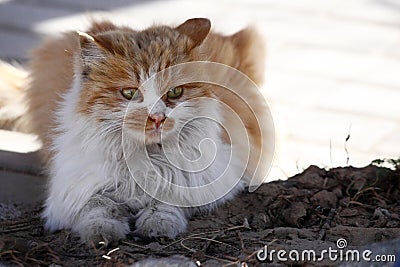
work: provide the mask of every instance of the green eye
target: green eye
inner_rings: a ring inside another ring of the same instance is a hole
[[[129,100],[134,99],[139,96],[139,92],[138,89],[134,88],[122,88],[120,91],[123,96],[124,97]]]
[[[175,87],[170,89],[169,89],[167,93],[168,98],[177,98],[181,96],[183,92],[183,88],[181,87]]]

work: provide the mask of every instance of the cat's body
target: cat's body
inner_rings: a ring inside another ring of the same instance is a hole
[[[143,85],[160,71],[186,62],[209,61],[226,64],[244,73],[257,83],[261,82],[263,74],[262,44],[253,30],[247,29],[227,38],[215,33],[209,33],[210,25],[207,19],[192,19],[175,28],[163,26],[153,27],[140,32],[124,27],[118,27],[108,22],[94,23],[88,32],[79,34],[72,32],[50,39],[34,52],[31,64],[31,82],[27,92],[29,114],[33,132],[38,134],[43,143],[43,156],[48,167],[50,180],[44,214],[47,228],[51,230],[70,228],[86,241],[116,241],[125,237],[130,230],[128,220],[134,217],[136,234],[143,237],[153,237],[166,236],[172,238],[185,231],[188,219],[195,211],[208,210],[239,193],[254,175],[264,174],[271,160],[270,148],[265,144],[271,137],[262,137],[260,126],[254,118],[252,111],[262,120],[268,120],[264,100],[246,88],[239,92],[228,93],[217,86],[195,83],[179,86],[171,83],[168,75]],[[238,113],[247,130],[250,147],[247,142],[233,142],[243,138],[243,129],[236,125],[231,115],[210,98],[227,104]],[[231,130],[229,139],[223,129],[213,122],[201,119],[184,126],[192,117],[211,118],[228,125]],[[182,171],[181,167],[204,166],[212,157],[212,163],[202,171]],[[193,159],[203,156],[197,161],[186,161],[176,154],[174,144],[182,142],[179,153]],[[251,110],[238,100],[235,94],[244,95],[256,110]],[[210,184],[207,190],[187,191],[181,187],[201,187]],[[198,147],[204,138],[211,138],[215,143]],[[215,180],[226,167],[225,180]],[[249,163],[246,156],[236,152],[249,150]],[[174,75],[186,75],[178,70]],[[258,167],[259,160],[265,163]],[[215,147],[219,153],[213,155]],[[239,181],[238,176],[245,177]]]

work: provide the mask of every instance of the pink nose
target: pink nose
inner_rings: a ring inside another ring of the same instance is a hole
[[[164,113],[153,113],[155,114],[150,114],[150,116],[149,116],[151,120],[155,123],[156,128],[160,128],[160,127],[166,118]]]

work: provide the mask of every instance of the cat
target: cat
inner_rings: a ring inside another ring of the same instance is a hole
[[[124,239],[131,231],[140,238],[167,237],[173,239],[186,231],[188,220],[195,213],[209,211],[240,193],[254,179],[262,181],[272,160],[273,139],[269,110],[255,85],[235,79],[230,73],[232,68],[244,73],[250,81],[261,84],[264,72],[264,41],[251,26],[227,37],[212,31],[210,20],[203,18],[192,18],[177,26],[153,26],[140,31],[124,26],[118,26],[108,21],[94,21],[86,32],[68,32],[48,39],[33,52],[29,67],[30,79],[24,98],[27,103],[26,117],[30,123],[30,131],[38,135],[43,144],[42,154],[49,176],[48,189],[43,215],[48,230],[72,229],[85,242],[109,244]],[[238,88],[232,91],[212,83],[207,83],[187,78],[208,71],[210,75]],[[218,63],[216,69],[210,74],[215,65],[201,67],[208,62]],[[217,70],[221,64],[230,68],[221,72]],[[201,65],[184,64],[197,62]],[[224,180],[215,180],[222,175]],[[205,186],[208,190],[198,190]]]

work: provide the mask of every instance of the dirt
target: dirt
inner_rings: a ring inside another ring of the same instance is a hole
[[[117,246],[109,248],[98,248],[81,244],[76,236],[67,231],[48,233],[43,228],[43,222],[40,218],[41,206],[24,207],[10,204],[1,208],[3,215],[0,219],[0,264],[27,266],[43,265],[84,266],[92,265],[105,266],[123,266],[137,263],[133,266],[198,266],[222,266],[287,265],[295,266],[314,265],[334,265],[349,263],[342,259],[335,261],[321,254],[324,249],[348,250],[353,249],[364,250],[368,248],[375,254],[379,253],[394,254],[399,251],[400,243],[395,238],[400,237],[400,168],[392,169],[370,165],[364,168],[349,167],[325,170],[312,165],[303,172],[285,181],[276,181],[262,185],[258,190],[252,193],[246,192],[210,214],[194,217],[190,222],[188,232],[174,241],[163,239],[146,242],[137,240],[131,235]],[[295,251],[316,250],[317,261],[298,258],[280,260],[275,256],[274,260],[266,259],[262,262],[257,257],[257,253],[266,246],[269,252],[273,250]],[[377,245],[371,243],[386,242]]]

